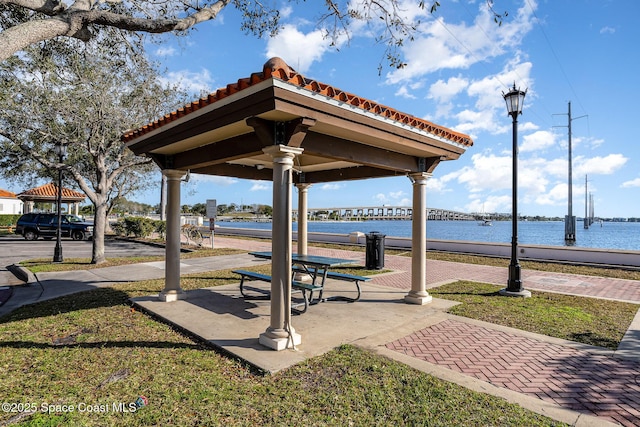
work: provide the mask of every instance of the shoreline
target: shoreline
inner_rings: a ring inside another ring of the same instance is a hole
[[[573,263],[581,263],[606,267],[640,268],[640,251],[632,250],[604,249],[569,246],[565,247],[544,245],[518,244],[519,257],[524,260],[564,262]],[[482,242],[453,240],[427,239],[427,250],[509,258],[511,250],[511,243]],[[361,232],[353,232],[348,234],[315,232],[308,232],[308,242],[320,243],[348,244],[362,246],[366,246],[366,234]],[[236,228],[229,227],[216,227],[214,234],[271,239],[271,229]],[[385,236],[385,247],[397,249],[411,249],[411,238],[403,237]],[[293,231],[293,240],[297,239],[297,231]]]

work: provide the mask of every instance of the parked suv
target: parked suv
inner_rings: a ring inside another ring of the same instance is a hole
[[[56,237],[58,221],[57,214],[53,213],[29,213],[21,216],[17,222],[15,233],[23,236],[27,240],[35,240],[39,237],[49,240]],[[93,223],[85,222],[80,218],[74,215],[61,215],[61,236],[66,237],[70,237],[74,240],[82,240],[91,238],[93,234]]]

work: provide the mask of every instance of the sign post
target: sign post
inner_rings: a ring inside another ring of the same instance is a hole
[[[217,203],[216,199],[208,199],[206,205],[206,213],[209,220],[209,226],[211,233],[211,247],[213,250],[214,246],[215,220],[217,216]]]

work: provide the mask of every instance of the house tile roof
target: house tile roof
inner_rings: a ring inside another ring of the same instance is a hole
[[[410,126],[462,145],[470,146],[474,143],[468,135],[456,132],[428,121],[398,111],[394,109],[344,91],[330,85],[307,78],[297,72],[290,67],[280,58],[271,58],[263,67],[263,72],[253,73],[250,77],[239,79],[236,83],[232,83],[206,96],[164,116],[138,129],[130,131],[123,135],[122,140],[128,142],[202,108],[266,80],[270,78],[275,78],[338,101],[346,103],[378,115]]]
[[[19,194],[18,198],[30,200],[37,199],[57,199],[58,189],[57,185],[53,183],[49,183],[32,189],[27,190]],[[62,187],[62,199],[85,200],[85,195],[86,194]]]
[[[12,192],[6,190],[0,189],[0,198],[16,198],[16,194]]]

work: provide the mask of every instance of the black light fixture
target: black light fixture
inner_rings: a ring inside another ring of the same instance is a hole
[[[61,212],[62,190],[62,167],[58,167],[57,204],[57,220],[56,241],[56,245],[54,251],[53,262],[63,262],[63,258],[61,242]],[[59,163],[63,164],[66,154],[66,145],[61,142],[56,143],[54,151],[58,156]]]
[[[518,233],[517,226],[518,220],[517,197],[517,173],[518,169],[517,164],[518,149],[517,136],[517,117],[521,114],[526,91],[522,91],[516,87],[514,82],[513,88],[507,93],[502,94],[507,106],[508,113],[512,118],[513,122],[512,155],[512,232],[511,259],[508,271],[508,283],[506,288],[500,291],[500,295],[528,297],[532,294],[524,289],[521,278],[521,268],[518,259]]]

